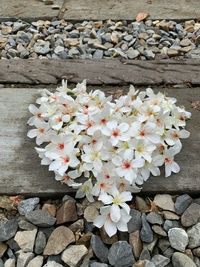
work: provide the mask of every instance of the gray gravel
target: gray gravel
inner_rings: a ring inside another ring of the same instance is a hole
[[[199,199],[192,199],[189,195],[173,196],[166,194],[158,194],[154,197],[149,198],[136,196],[131,203],[131,219],[128,225],[128,232],[119,232],[110,239],[103,229],[98,229],[91,224],[91,215],[88,210],[92,211],[91,207],[99,208],[99,202],[90,203],[85,199],[77,201],[71,197],[66,195],[63,199],[51,200],[43,200],[36,198],[31,198],[22,200],[16,205],[11,205],[9,197],[0,197],[0,208],[2,201],[4,204],[0,210],[1,217],[0,222],[0,267],[63,267],[67,266],[72,267],[180,267],[187,267],[200,266],[200,228]],[[8,206],[4,205],[8,202]]]
[[[77,23],[72,23],[62,20],[44,21],[40,20],[31,23],[20,21],[13,22],[9,21],[0,23],[0,58],[20,58],[24,59],[29,58],[45,58],[64,59],[73,58],[90,59],[113,58],[117,57],[127,59],[141,59],[145,60],[164,59],[173,57],[186,58],[200,58],[200,23],[193,20],[187,21],[182,23],[178,23],[174,21],[156,21],[148,20],[144,22],[134,22],[121,21],[115,22],[110,20],[106,21],[85,21]]]

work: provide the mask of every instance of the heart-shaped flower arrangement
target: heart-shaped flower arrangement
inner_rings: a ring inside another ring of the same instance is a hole
[[[81,198],[85,196],[92,202],[96,196],[104,205],[100,208],[100,215],[94,220],[94,225],[100,228],[104,225],[105,229],[109,236],[114,235],[118,229],[122,231],[127,231],[127,224],[130,219],[130,208],[126,202],[132,199],[131,193],[139,190],[139,186],[149,178],[150,174],[156,176],[160,175],[160,166],[165,165],[165,177],[170,176],[172,172],[178,173],[180,169],[179,165],[174,161],[174,156],[179,153],[182,147],[180,139],[189,137],[189,132],[184,129],[186,125],[186,120],[192,115],[182,107],[176,106],[176,98],[167,97],[161,93],[155,94],[152,89],[148,88],[144,91],[138,92],[131,85],[128,94],[112,101],[112,97],[106,97],[102,91],[98,90],[86,92],[86,82],[84,81],[73,89],[67,88],[67,83],[65,81],[53,94],[47,90],[43,90],[40,97],[36,102],[40,107],[30,104],[29,109],[33,115],[27,123],[35,128],[28,131],[28,137],[32,138],[36,137],[37,151],[41,160],[41,165],[49,165],[49,170],[55,172],[55,179],[77,189],[76,197]],[[84,177],[84,182],[79,178]]]

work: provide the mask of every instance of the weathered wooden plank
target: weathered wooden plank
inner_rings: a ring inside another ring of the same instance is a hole
[[[53,10],[51,6],[52,5],[45,5],[43,1],[33,0],[29,0],[28,4],[27,5],[27,0],[8,0],[10,1],[5,0],[1,0],[0,17],[0,21],[23,19],[33,21],[39,19],[51,19],[57,16],[58,14],[58,10]],[[61,7],[63,2],[63,0],[55,0],[54,2]]]
[[[103,85],[101,84],[110,85],[110,84],[121,85],[131,83],[137,85],[162,85],[160,84],[168,85],[189,83],[193,85],[200,85],[200,77],[199,72],[200,64],[200,60],[167,60],[141,61],[135,60],[131,61],[129,60],[125,61],[106,59],[96,61],[96,60],[36,60],[24,60],[20,59],[14,60],[2,60],[0,62],[0,83],[21,83],[34,85],[35,84],[58,84],[62,78],[66,78],[70,82],[76,83],[86,79],[88,80],[88,84],[97,85]]]
[[[34,140],[30,140],[26,135],[29,128],[26,123],[30,115],[28,111],[28,105],[35,102],[38,95],[38,89],[24,88],[2,88],[0,91],[0,112],[1,116],[0,125],[0,194],[17,194],[47,196],[55,196],[62,195],[66,193],[73,192],[68,187],[60,184],[53,179],[53,173],[48,171],[48,166],[40,166],[40,161],[34,149],[35,144]],[[165,91],[168,95],[177,97],[179,104],[185,105],[186,109],[192,111],[192,117],[188,124],[188,130],[191,131],[191,137],[183,143],[183,149],[177,160],[181,167],[181,171],[178,175],[173,175],[169,178],[159,177],[149,179],[145,185],[142,192],[146,194],[152,194],[160,192],[180,193],[187,192],[194,194],[200,192],[200,182],[199,178],[200,168],[199,160],[200,128],[200,122],[199,117],[200,111],[191,109],[190,101],[200,99],[200,88],[195,88],[191,89],[185,88],[176,89],[172,88],[170,89],[159,89]],[[113,87],[100,87],[106,92],[115,96],[127,91],[127,88]]]
[[[87,0],[67,0],[66,5],[67,9],[64,18],[68,20],[104,20],[108,19],[119,20],[125,19],[128,20],[133,20],[139,12],[144,11],[149,13],[152,19],[177,19],[181,20],[195,18],[200,18],[199,0],[152,0],[150,5],[146,0],[139,0],[141,1],[133,0],[108,0],[110,1],[103,0],[99,1]],[[51,9],[51,6],[46,6],[42,1],[34,0],[29,0],[28,6],[26,0],[1,0],[0,19],[3,20],[11,18],[16,18],[34,20],[40,18],[53,18],[59,12]],[[62,0],[53,1],[61,6]]]

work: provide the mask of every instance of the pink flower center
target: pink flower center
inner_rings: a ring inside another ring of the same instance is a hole
[[[110,175],[108,174],[106,174],[105,177],[105,179],[110,179]]]
[[[172,135],[173,138],[178,139],[179,137],[178,133],[177,132],[173,132]]]
[[[93,127],[91,126],[95,123],[92,121],[87,121],[86,124],[87,128]]]
[[[172,160],[171,159],[166,157],[165,160],[166,165],[167,164],[171,164],[172,162]]]
[[[40,128],[38,129],[39,133],[44,134],[44,130],[45,132],[44,128]]]
[[[107,121],[104,117],[102,120],[101,118],[101,124],[106,125]]]
[[[102,189],[106,188],[106,184],[103,182],[100,183],[100,188]]]
[[[58,149],[63,150],[64,148],[64,143],[60,143],[59,145],[58,143]]]
[[[112,135],[113,137],[117,137],[120,136],[120,132],[119,129],[116,129],[112,131]]]
[[[123,160],[122,168],[125,169],[130,169],[132,166],[131,162],[127,160],[125,160],[124,162]]]
[[[91,143],[94,145],[98,142],[97,141],[96,139],[92,139]]]
[[[143,137],[145,136],[145,131],[143,130],[142,129],[139,133],[140,136]]]
[[[37,117],[40,118],[41,118],[42,114],[40,111],[38,114],[37,112]]]
[[[68,164],[70,160],[71,159],[67,156],[63,157],[61,157],[62,159],[64,164]]]
[[[56,120],[56,122],[60,123],[61,121],[62,123],[62,118],[61,117],[57,117]]]

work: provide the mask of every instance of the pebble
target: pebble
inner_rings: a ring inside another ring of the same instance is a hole
[[[93,59],[102,59],[103,57],[103,51],[98,49],[94,52],[93,57]]]
[[[33,46],[35,52],[40,55],[46,55],[50,50],[50,43],[47,41],[39,40],[34,44],[34,48]]]
[[[162,20],[156,21],[151,20],[138,22],[121,21],[115,22],[110,20],[102,22],[90,21],[67,23],[63,20],[41,20],[35,21],[30,24],[19,20],[13,23],[8,21],[1,23],[2,39],[2,43],[0,40],[0,46],[3,50],[0,56],[8,58],[31,58],[33,50],[36,57],[54,58],[58,59],[77,58],[90,58],[98,59],[112,57],[119,57],[133,59],[141,59],[152,60],[156,58],[156,54],[162,54],[165,47],[169,51],[164,54],[168,57],[184,57],[199,58],[199,53],[193,52],[199,43],[199,23],[188,24]],[[24,45],[22,52],[17,49],[18,45]],[[52,5],[52,8],[60,9],[60,5]],[[181,50],[174,49],[177,44],[180,44]],[[142,54],[139,45],[145,47]],[[51,3],[53,0],[48,0],[43,3]],[[188,55],[190,48],[192,53]],[[108,50],[112,48],[115,50]],[[18,54],[14,50],[18,51]]]
[[[54,225],[56,221],[56,218],[55,218],[48,213],[47,211],[41,210],[37,209],[39,210],[36,210],[26,213],[25,218],[26,216],[26,219],[35,225],[42,227],[48,227]]]
[[[20,251],[19,254],[17,261],[17,267],[27,267],[28,263],[34,258],[34,254],[31,252],[26,252]]]
[[[111,246],[111,247],[108,254],[108,259],[110,264],[115,267],[124,267],[131,266],[135,261],[132,251],[132,247],[129,245],[127,241],[119,241],[115,243]]]
[[[116,242],[118,241],[118,237],[117,234],[116,234],[111,237],[109,237],[104,228],[101,228],[100,231],[100,236],[102,240],[105,244],[111,245]]]
[[[145,215],[143,213],[142,218],[142,227],[140,233],[141,240],[144,242],[149,243],[153,241],[153,233],[149,224],[146,219]]]
[[[21,219],[18,223],[19,228],[23,230],[32,230],[37,229],[37,226],[34,225],[27,221],[23,219]]]
[[[131,219],[130,220],[128,223],[128,232],[131,233],[137,230],[140,230],[142,225],[142,223],[141,212],[135,209],[131,209],[130,212]]]
[[[188,247],[191,248],[195,248],[200,246],[200,223],[198,223],[195,225],[187,231],[188,236],[189,238],[189,242]]]
[[[37,233],[37,229],[33,229],[35,230],[27,231],[18,231],[15,236],[14,239],[22,250],[24,252],[33,252],[33,250],[35,242],[35,238]]]
[[[186,255],[182,253],[178,252],[175,252],[172,257],[172,263],[174,267],[197,267],[195,263],[193,262],[191,258],[190,258]]]
[[[138,259],[139,259],[140,256],[143,248],[143,246],[142,242],[140,238],[140,234],[139,230],[136,231],[129,234],[129,243],[132,247],[133,253],[135,258]]]
[[[35,241],[35,245],[34,252],[37,254],[42,254],[46,245],[46,238],[45,234],[41,231],[38,231]]]
[[[96,262],[92,262],[90,265],[90,267],[109,267],[107,264],[103,263]]]
[[[91,242],[90,243],[94,253],[99,260],[104,263],[106,263],[108,260],[108,249],[104,244],[100,238],[99,236],[95,235],[94,234],[91,238]]]
[[[2,267],[15,267],[15,259],[9,259],[5,261],[4,265],[2,265]],[[0,265],[1,266],[1,262]]]
[[[152,50],[145,50],[144,53],[143,53],[146,58],[146,59],[151,60],[153,60],[155,57],[155,52],[154,54]]]
[[[174,203],[172,199],[171,195],[167,194],[157,194],[154,199],[154,201],[155,205],[164,210],[166,210],[170,211],[175,212]]]
[[[7,244],[0,242],[0,259],[2,257],[7,249],[8,245],[7,247]]]
[[[64,226],[59,226],[61,227],[57,227],[51,234],[49,238],[43,253],[45,255],[57,255],[61,253],[68,245],[74,242],[75,242],[75,237],[72,231],[68,228]]]
[[[163,237],[167,236],[167,234],[163,229],[161,226],[157,225],[154,225],[153,224],[152,229],[154,232],[155,233],[159,235],[159,236],[163,236]]]
[[[55,205],[46,203],[42,206],[42,210],[44,210],[48,212],[51,216],[55,217],[56,215],[56,209]]]
[[[64,263],[65,263],[70,267],[75,267],[79,266],[80,263],[84,256],[88,253],[88,249],[83,245],[71,245],[63,252],[61,258]]]
[[[192,202],[193,201],[191,197],[187,194],[183,194],[185,195],[178,196],[176,199],[175,205],[175,209],[176,213],[180,215],[183,214],[183,213],[188,207]]]
[[[184,47],[191,45],[191,41],[187,38],[185,39],[184,39],[180,41],[180,45]]]
[[[84,217],[87,221],[88,222],[93,222],[95,218],[99,215],[99,209],[101,205],[101,203],[99,202],[94,202],[90,204],[85,208],[84,213]]]
[[[164,223],[163,227],[166,232],[170,231],[169,230],[169,229],[174,228],[176,228],[180,226],[178,221],[168,220],[167,219]]]
[[[49,261],[42,267],[62,267],[64,266],[54,261]]]
[[[140,255],[139,260],[150,260],[151,258],[150,252],[149,252],[148,248],[144,247]]]
[[[164,222],[164,221],[161,215],[155,212],[150,212],[146,217],[146,219],[149,223],[154,224],[162,225]]]
[[[139,51],[134,49],[132,47],[130,48],[126,51],[126,53],[129,59],[133,59],[137,58],[140,54],[140,52]]]
[[[180,217],[176,214],[172,212],[168,211],[163,211],[162,213],[165,220],[179,220]]]
[[[38,204],[40,200],[37,196],[36,198],[31,198],[24,200],[21,201],[18,206],[18,210],[21,215],[24,215],[29,212],[34,210]]]
[[[170,230],[169,228],[168,234],[169,240],[171,247],[181,252],[184,252],[186,247],[188,244],[188,236],[185,230],[180,228],[171,228]]]
[[[44,256],[38,256],[34,258],[28,263],[27,267],[42,267],[44,258],[42,257]]]
[[[168,265],[169,261],[170,263],[170,259],[168,259],[168,258],[158,254],[158,255],[153,256],[151,260],[152,263],[154,263],[155,267],[163,267],[167,265]]]
[[[74,222],[74,223],[69,226],[69,229],[73,231],[74,233],[78,231],[80,231],[80,232],[84,230],[84,220],[82,219],[80,219]]]
[[[167,55],[170,57],[175,57],[179,55],[179,51],[175,49],[169,48],[167,51]]]
[[[14,236],[17,231],[18,225],[17,220],[15,219],[8,220],[4,219],[6,220],[0,220],[0,242],[9,240],[10,239]]]
[[[195,203],[192,203],[184,212],[181,217],[181,222],[183,226],[188,227],[193,225],[197,223],[200,218],[200,205]]]
[[[73,222],[77,220],[78,219],[77,214],[76,208],[76,204],[75,200],[71,197],[68,197],[61,206],[58,210],[56,215],[57,223],[58,224],[62,224],[68,222]]]
[[[138,196],[136,196],[135,199],[135,203],[136,207],[140,212],[144,213],[149,211],[149,208],[145,200],[142,198]]]

